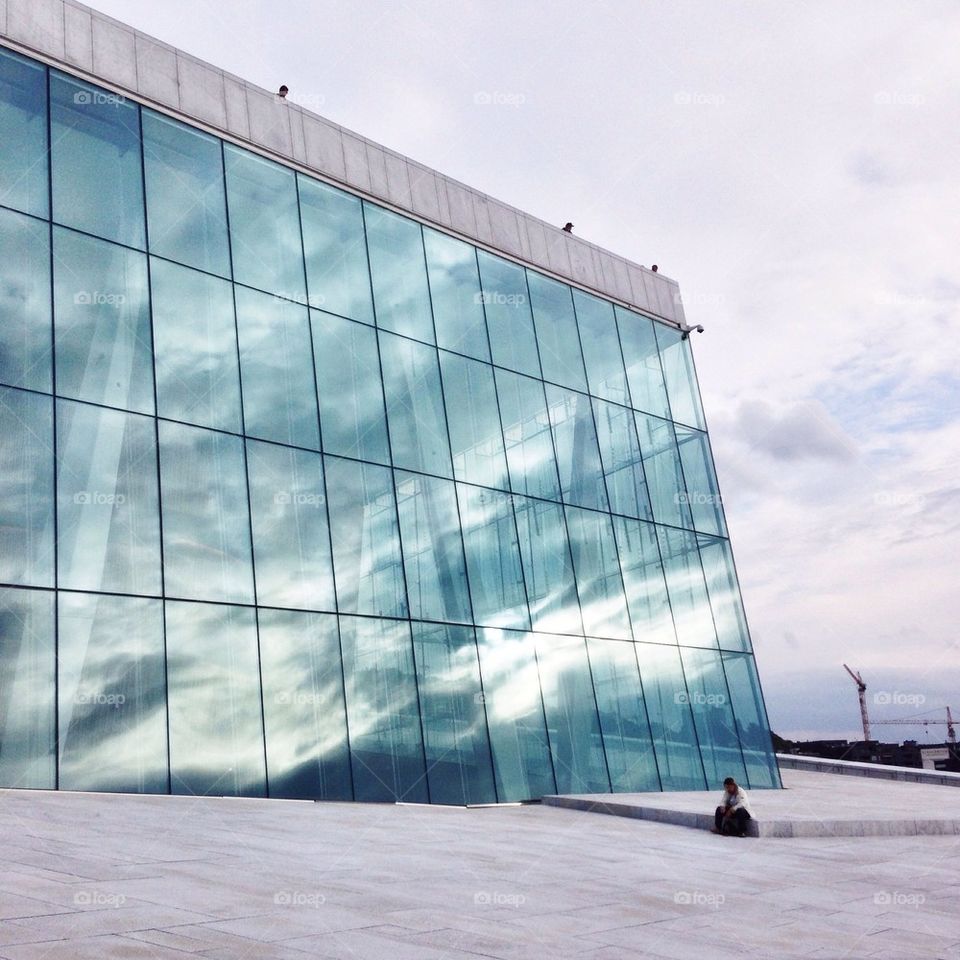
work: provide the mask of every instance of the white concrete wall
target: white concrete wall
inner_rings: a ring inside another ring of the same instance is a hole
[[[14,47],[156,107],[200,123],[219,134],[406,212],[490,249],[521,260],[565,280],[673,322],[684,322],[677,283],[445,176],[298,106],[138,31],[73,0],[0,0],[0,37]]]

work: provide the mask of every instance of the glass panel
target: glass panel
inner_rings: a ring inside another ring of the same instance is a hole
[[[310,305],[331,313],[372,324],[374,320],[361,199],[298,173],[300,209]]]
[[[731,776],[736,780],[746,783],[746,773],[719,652],[715,651],[682,648],[681,652],[690,704],[694,715],[701,753],[709,788],[721,790],[724,778]]]
[[[556,792],[532,634],[486,628],[477,632],[484,700],[493,759],[498,799],[502,802],[512,802],[539,798]]]
[[[538,378],[542,375],[524,268],[483,251],[477,250],[483,292],[482,297],[485,311],[493,363]]]
[[[594,396],[618,403],[629,405],[630,401],[614,311],[612,304],[575,289],[573,295],[590,392]]]
[[[221,143],[217,138],[144,108],[142,112],[145,178],[149,248],[152,253],[225,277],[230,277],[230,263]]]
[[[301,303],[306,303],[303,254],[300,228],[296,180],[294,171],[225,142],[224,156],[234,281]]]
[[[154,409],[152,350],[147,266],[145,255],[112,244],[55,227],[53,232],[54,298],[57,392],[61,395],[133,411],[152,414]]]
[[[425,227],[424,239],[433,312],[438,346],[456,352],[489,362],[490,356],[475,248],[468,244]]]
[[[680,331],[657,323],[655,329],[661,358],[661,362],[673,420],[705,431],[706,427],[700,402],[700,398],[689,339],[684,339]]]
[[[161,421],[159,427],[165,591],[167,595],[207,600],[253,603],[253,593],[247,492],[242,439],[228,435]]]
[[[570,541],[585,632],[594,636],[630,640],[631,632],[616,546],[610,516],[596,512],[568,507],[566,511]]]
[[[589,639],[587,643],[605,753],[614,792],[656,791],[661,789],[636,656],[632,644]]]
[[[158,409],[160,416],[237,433],[242,432],[239,371],[232,286],[228,282],[151,257],[150,269]]]
[[[721,499],[714,470],[709,442],[705,433],[677,425],[676,434],[685,482],[685,500],[691,511],[694,529],[720,536],[727,535]]]
[[[430,343],[435,341],[421,229],[418,223],[374,205],[364,202],[364,209],[369,255],[377,323],[381,328]]]
[[[564,390],[548,383],[546,393],[560,477],[562,495],[565,502],[587,507],[606,510],[608,506],[590,398],[586,395]]]
[[[483,705],[477,648],[473,628],[413,623],[413,637],[418,686],[431,802],[453,804],[494,803],[496,798],[490,748]]]
[[[167,601],[165,605],[169,687],[169,732],[172,793],[221,796],[263,796],[265,792],[265,763],[255,615],[254,608]]]
[[[263,687],[269,796],[299,799],[352,800],[352,788],[337,616],[326,614],[260,609],[258,613]]]
[[[161,595],[161,565],[156,443],[153,419],[68,401],[57,401],[58,464],[58,586],[71,589]]]
[[[655,527],[651,524],[614,516],[613,521],[634,638],[636,641],[676,644],[676,635],[661,560]]]
[[[717,647],[717,638],[705,585],[695,534],[686,531],[657,526],[657,531],[663,565],[678,639],[681,645],[708,647]]]
[[[697,743],[696,734],[678,648],[644,643],[635,645],[642,680],[661,782],[663,790],[702,790],[707,786]]]
[[[407,616],[407,607],[396,508],[391,472],[388,468],[327,457],[325,461],[336,586],[339,610],[381,616]]]
[[[599,444],[600,455],[612,512],[645,519],[653,519],[633,412],[627,408],[600,400],[593,400]]]
[[[166,793],[168,789],[166,690],[162,601],[151,599],[59,593],[58,626],[60,789],[143,793]]]
[[[529,628],[530,624],[526,601],[516,528],[510,496],[485,489],[457,484],[458,496],[475,623],[496,626]]]
[[[317,379],[324,450],[329,453],[384,463],[390,462],[378,350],[375,330],[329,314],[311,311]]]
[[[0,786],[30,789],[52,789],[56,787],[55,676],[54,592],[0,588],[0,764]]]
[[[684,495],[684,485],[673,423],[637,413],[635,417],[654,517],[658,522],[687,527],[692,525],[690,510]]]
[[[559,481],[543,384],[535,380],[497,369],[496,382],[512,491],[550,499],[560,499]]]
[[[451,462],[436,349],[393,335],[381,333],[379,337],[393,462],[398,467],[452,478]]]
[[[52,323],[50,280],[50,253],[49,226],[23,215],[0,209],[0,284],[0,382],[52,393],[51,353]]]
[[[248,471],[257,599],[258,604],[306,609],[335,610],[335,601],[322,458],[317,454],[251,440],[247,442]]]
[[[667,419],[670,414],[660,361],[654,324],[651,319],[616,306],[615,311],[629,385],[632,405],[635,409]]]
[[[587,391],[587,384],[570,287],[531,271],[527,271],[528,282],[544,379],[576,390]]]
[[[582,634],[583,630],[563,510],[558,504],[515,497],[514,502],[531,619],[535,629],[568,634]]]
[[[721,655],[748,775],[748,782],[751,787],[780,787],[781,783],[776,761],[772,747],[771,736],[753,658],[747,655],[724,651]]]
[[[455,487],[453,482],[395,471],[395,479],[405,571],[411,618],[471,622],[471,614]]]
[[[6,50],[0,50],[0,141],[5,148],[0,155],[0,204],[42,217],[48,217],[47,103],[46,68]]]
[[[54,586],[54,527],[53,408],[51,398],[0,387],[0,542],[0,582],[39,586]]]
[[[130,247],[145,249],[144,206],[139,107],[121,96],[52,70],[50,74],[53,220],[57,222]]]
[[[305,307],[273,296],[237,287],[235,288],[245,431],[246,435],[319,450],[320,441],[308,311]]]
[[[428,802],[428,795],[410,630],[409,623],[342,616],[340,622],[355,798],[360,801],[385,801]]]
[[[453,459],[454,473],[457,479],[492,487],[506,488],[508,484],[506,461],[497,402],[493,368],[488,365],[441,351],[440,358],[446,409]]]
[[[701,535],[698,539],[705,580],[721,649],[749,651],[751,647],[746,619],[741,600],[733,559],[729,542]]]
[[[611,790],[586,647],[584,639],[535,634],[537,657],[553,764],[559,793],[605,793]]]

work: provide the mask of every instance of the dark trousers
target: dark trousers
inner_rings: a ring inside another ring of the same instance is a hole
[[[736,810],[728,817],[724,817],[725,809],[723,806],[717,806],[715,813],[715,825],[717,830],[724,834],[741,836],[745,834],[747,822],[751,819],[750,814],[745,810],[741,808]]]

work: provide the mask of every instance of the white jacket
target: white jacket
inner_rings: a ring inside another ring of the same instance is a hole
[[[738,787],[738,792],[734,795],[730,795],[724,788],[723,792],[721,805],[724,809],[731,808],[734,810],[743,809],[752,817],[753,816],[746,793],[743,789]]]

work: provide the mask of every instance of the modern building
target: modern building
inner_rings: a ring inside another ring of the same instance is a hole
[[[530,800],[550,793],[701,789],[732,775],[754,788],[779,784],[676,284],[413,162],[71,0],[6,0],[0,22],[0,786],[83,790],[460,803]]]

